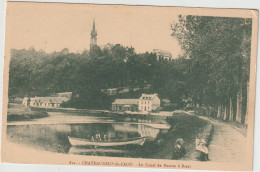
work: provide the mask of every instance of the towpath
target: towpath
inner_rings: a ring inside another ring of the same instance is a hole
[[[198,116],[199,118],[204,119],[209,121],[213,124],[214,128],[214,129],[211,141],[209,147],[208,146],[209,152],[209,157],[211,161],[216,162],[231,162],[238,163],[243,162],[245,161],[246,149],[246,137],[239,132],[235,127],[230,124],[224,123],[220,121],[216,120],[203,116]],[[191,115],[191,113],[186,112],[186,113]]]

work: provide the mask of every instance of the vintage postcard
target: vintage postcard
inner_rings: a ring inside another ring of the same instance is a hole
[[[252,170],[253,158],[254,120],[258,14],[258,10],[194,8],[143,6],[81,4],[14,2],[8,2],[6,16],[5,55],[2,124],[2,138],[1,161],[13,163],[123,167],[186,170],[220,170],[241,171]]]

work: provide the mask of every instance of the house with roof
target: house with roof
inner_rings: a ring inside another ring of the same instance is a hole
[[[155,53],[157,58],[157,60],[163,59],[166,60],[172,60],[172,54],[170,52],[163,50],[157,49],[153,49],[153,53]]]
[[[110,96],[113,96],[118,94],[118,89],[116,88],[111,88],[107,89],[101,89],[102,92]]]
[[[138,99],[116,99],[112,104],[112,110],[115,111],[144,111],[149,112],[155,110],[157,110],[160,106],[160,102],[161,104],[160,97],[159,99],[158,94],[142,94],[142,96]]]
[[[112,104],[112,110],[117,111],[137,111],[138,109],[138,99],[116,99]]]
[[[57,93],[57,97],[68,97],[66,98],[71,99],[72,95],[72,92],[64,92],[60,93]],[[54,97],[56,97],[55,95]]]
[[[35,97],[27,98],[29,97],[24,97],[22,104],[25,106],[36,107],[52,108],[56,108],[60,107],[61,104],[65,102],[69,101],[70,98],[66,97]]]
[[[148,112],[153,110],[157,110],[160,106],[160,97],[159,99],[158,94],[142,94],[142,95],[139,99],[138,110],[141,111],[148,111]]]

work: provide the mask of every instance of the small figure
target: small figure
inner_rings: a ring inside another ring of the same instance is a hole
[[[107,141],[107,137],[105,133],[104,137],[104,141]]]
[[[95,140],[93,136],[91,137],[91,141],[93,141],[94,143]]]
[[[100,134],[96,134],[96,141],[102,141]]]
[[[196,143],[196,150],[200,152],[201,154],[200,158],[199,159],[203,161],[207,161],[209,160],[208,153],[209,153],[208,150],[207,145],[206,147],[207,143],[206,141],[201,134],[199,134],[196,139],[195,141]]]
[[[174,151],[172,157],[172,159],[181,159],[186,153],[186,151],[184,147],[183,146],[184,142],[182,138],[178,138],[176,141],[175,148],[174,146]]]

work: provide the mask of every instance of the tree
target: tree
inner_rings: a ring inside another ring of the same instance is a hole
[[[176,38],[188,57],[191,59],[191,66],[190,79],[188,83],[190,92],[190,96],[193,100],[194,104],[196,104],[200,107],[203,105],[209,108],[211,107],[218,111],[218,115],[215,115],[225,120],[229,119],[233,120],[232,114],[236,111],[236,119],[241,118],[242,108],[243,98],[242,98],[246,88],[246,83],[248,82],[250,54],[251,27],[252,23],[251,19],[237,18],[212,17],[206,16],[192,16],[179,16],[179,21],[172,24],[172,36]],[[236,110],[232,108],[236,106]],[[211,115],[208,112],[207,115]]]

